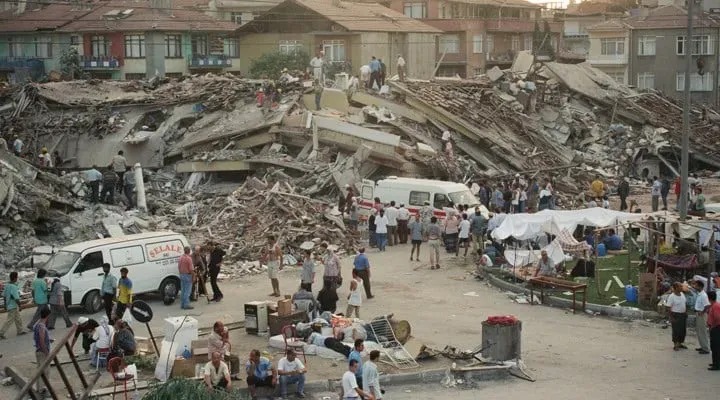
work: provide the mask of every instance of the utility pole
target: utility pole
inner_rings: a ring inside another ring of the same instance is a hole
[[[687,217],[689,187],[688,183],[689,171],[689,139],[690,133],[691,81],[692,56],[693,50],[693,7],[695,0],[689,0],[687,3],[687,13],[688,17],[686,38],[685,39],[685,59],[686,63],[685,67],[684,88],[683,123],[683,129],[681,143],[681,188],[679,210],[681,220],[685,220]]]

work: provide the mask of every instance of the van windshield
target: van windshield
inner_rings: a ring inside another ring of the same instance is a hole
[[[47,270],[49,276],[54,277],[60,277],[68,273],[80,257],[80,253],[65,251],[57,251],[47,262],[43,267],[43,268]]]
[[[450,200],[456,205],[459,204],[467,205],[472,207],[477,205],[480,203],[468,188],[467,190],[451,193],[449,193]]]

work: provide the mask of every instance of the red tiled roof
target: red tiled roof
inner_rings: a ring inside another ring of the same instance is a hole
[[[297,5],[323,17],[350,31],[357,32],[407,32],[430,33],[441,33],[442,31],[413,18],[408,17],[403,14],[376,3],[363,3],[328,0],[286,0],[236,31],[241,32],[255,32],[252,25],[268,18],[272,19],[273,12],[280,12],[289,5]]]
[[[680,7],[673,5],[659,7],[651,10],[647,16],[630,17],[623,21],[633,29],[665,29],[686,28],[687,24],[687,11]],[[694,19],[694,27],[716,27],[720,26],[718,22],[711,18],[711,14],[703,13]]]
[[[59,31],[67,32],[142,31],[154,30],[159,31],[222,31],[230,32],[238,28],[234,22],[218,20],[206,14],[196,6],[200,3],[196,0],[177,0],[172,2],[172,9],[168,10],[152,8],[150,2],[146,0],[111,0],[100,3],[88,14],[62,27]],[[118,18],[108,18],[105,14],[121,12],[125,10],[132,10],[127,16]]]
[[[37,7],[38,3],[34,3],[28,2],[26,11],[20,14],[16,14],[15,10],[8,10],[0,13],[0,32],[21,32],[52,31],[90,12],[90,9],[82,9],[69,4],[54,3],[46,5],[43,7]]]

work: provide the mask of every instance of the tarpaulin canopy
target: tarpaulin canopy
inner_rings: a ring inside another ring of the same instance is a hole
[[[510,214],[505,216],[501,224],[492,231],[492,237],[497,240],[502,240],[512,237],[518,240],[526,240],[533,239],[544,233],[559,235],[563,229],[573,232],[578,225],[601,227],[612,226],[633,221],[639,221],[647,216],[643,214],[623,212],[597,207],[588,209],[574,210],[545,210],[532,214]]]

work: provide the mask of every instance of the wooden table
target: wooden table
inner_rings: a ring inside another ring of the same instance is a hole
[[[572,292],[573,310],[574,314],[576,310],[576,294],[578,291],[583,294],[582,309],[585,310],[587,291],[587,284],[570,281],[557,278],[540,276],[530,278],[528,281],[530,287],[531,295],[530,304],[533,305],[533,291],[536,286],[541,290],[541,302],[544,301],[544,288],[560,288],[568,290]]]

